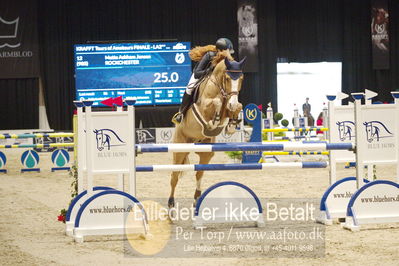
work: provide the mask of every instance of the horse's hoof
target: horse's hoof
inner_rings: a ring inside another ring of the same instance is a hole
[[[174,198],[169,198],[168,203],[168,208],[174,208],[175,204]]]
[[[201,190],[196,190],[198,189],[195,190],[194,199],[197,200],[201,195]]]
[[[177,215],[177,210],[173,207],[175,207],[175,203],[174,198],[169,198],[168,203],[168,207],[169,209],[168,214],[170,222],[173,223],[174,220]]]
[[[202,192],[201,191],[196,189],[195,191],[194,198],[193,207],[195,208],[199,197],[200,197]]]

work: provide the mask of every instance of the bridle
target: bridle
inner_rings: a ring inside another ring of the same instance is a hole
[[[238,95],[239,93],[239,91],[237,91],[227,92],[225,86],[222,85],[225,85],[225,75],[223,75],[222,82],[218,83],[215,76],[214,79],[210,78],[210,81],[219,88],[219,90],[223,98],[223,99],[227,99],[234,95]],[[242,73],[242,70],[224,70],[225,74],[229,73]]]

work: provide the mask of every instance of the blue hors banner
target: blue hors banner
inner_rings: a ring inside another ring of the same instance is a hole
[[[191,75],[191,60],[189,56],[190,42],[154,42],[152,43],[124,43],[80,44],[74,46],[75,64],[75,73],[76,95],[76,100],[90,100],[94,101],[94,105],[101,105],[101,101],[111,97],[121,96],[128,99],[136,99],[136,105],[163,105],[180,104],[181,99]]]
[[[38,44],[36,0],[2,0],[0,10],[0,79],[17,78],[30,78],[39,76],[39,65]]]

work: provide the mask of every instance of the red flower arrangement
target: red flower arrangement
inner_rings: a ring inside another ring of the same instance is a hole
[[[68,212],[64,209],[63,208],[60,212],[60,215],[58,217],[58,221],[65,223],[66,216],[66,212]]]
[[[72,177],[71,190],[71,199],[70,205],[72,201],[78,194],[77,191],[78,191],[77,184],[77,169],[76,165],[73,165],[69,173],[70,177]],[[66,215],[67,211],[66,209],[62,209],[57,217],[58,221],[65,223]]]

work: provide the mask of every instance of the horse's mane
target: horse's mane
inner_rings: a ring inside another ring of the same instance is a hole
[[[212,65],[215,66],[220,62],[226,58],[227,58],[231,61],[233,61],[234,60],[229,51],[228,50],[224,50],[217,53],[217,55],[213,58],[212,63]]]
[[[196,62],[200,61],[201,59],[207,52],[212,51],[216,53],[217,51],[216,46],[214,45],[207,45],[205,46],[198,46],[190,50],[189,55],[191,59],[192,60]],[[222,50],[224,51],[219,51],[213,59],[212,61],[212,65],[215,66],[227,57],[231,62],[233,59],[228,50]]]

